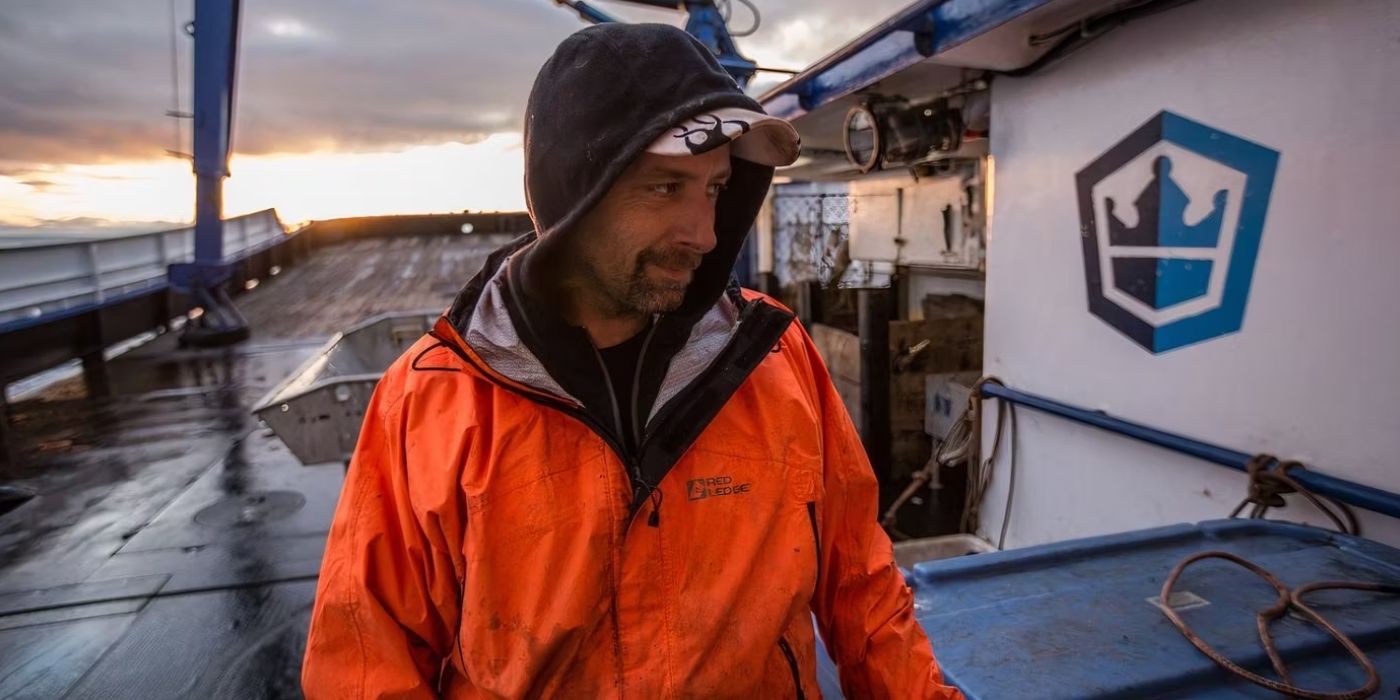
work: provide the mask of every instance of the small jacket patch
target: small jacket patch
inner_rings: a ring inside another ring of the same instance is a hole
[[[688,499],[692,501],[713,497],[745,494],[750,492],[752,483],[734,484],[731,476],[721,476],[690,480],[687,483],[687,489]]]

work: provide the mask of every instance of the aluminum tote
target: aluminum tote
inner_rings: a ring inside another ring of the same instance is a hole
[[[1294,524],[1253,520],[1227,520],[1168,527],[916,564],[908,581],[915,590],[916,615],[930,637],[946,679],[961,688],[969,700],[1084,698],[1275,698],[1281,696],[1227,673],[1191,645],[1155,605],[1168,572],[1187,555],[1206,550],[1228,550],[1264,567],[1292,587],[1326,579],[1400,584],[1400,551],[1373,541]],[[1274,678],[1255,626],[1255,614],[1273,604],[1276,595],[1268,585],[1244,569],[1210,559],[1188,567],[1173,590],[1178,612],[1208,643],[1251,671]],[[1350,591],[1325,591],[1307,596],[1314,608],[1358,644],[1376,666],[1382,682],[1375,697],[1393,697],[1400,682],[1400,596]],[[1360,667],[1322,630],[1288,615],[1272,625],[1272,633],[1296,685],[1336,692],[1360,687],[1366,678]],[[832,667],[823,657],[819,671],[824,697],[840,697]]]

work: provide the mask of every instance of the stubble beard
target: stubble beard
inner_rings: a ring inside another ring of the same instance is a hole
[[[639,312],[649,315],[676,311],[683,302],[690,283],[694,281],[694,274],[702,260],[702,255],[682,250],[655,250],[647,249],[638,254],[628,285],[626,297],[629,305]],[[685,282],[654,279],[648,275],[648,264],[675,269],[691,270],[690,278]]]
[[[611,275],[598,275],[594,278],[604,283],[603,293],[611,303],[613,313],[619,315],[645,317],[675,311],[683,303],[689,284],[666,280],[657,280],[648,274],[648,264],[653,263],[667,267],[693,269],[698,267],[701,257],[697,254],[681,251],[666,251],[644,250],[637,257],[631,270],[623,280]],[[598,266],[595,261],[593,266],[596,272]]]

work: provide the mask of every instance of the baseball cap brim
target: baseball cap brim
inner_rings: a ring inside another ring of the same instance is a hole
[[[658,155],[689,156],[702,154],[727,143],[731,144],[733,156],[756,163],[776,167],[791,165],[800,153],[800,138],[795,128],[785,120],[756,111],[739,108],[722,108],[695,115],[674,126],[649,146],[647,151]]]

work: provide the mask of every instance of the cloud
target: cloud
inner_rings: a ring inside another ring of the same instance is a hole
[[[560,39],[585,25],[573,13],[549,0],[416,0],[411,4],[376,0],[244,0],[234,142],[237,152],[255,154],[325,151],[375,151],[418,144],[477,141],[490,133],[518,129],[532,77]],[[49,0],[9,4],[0,22],[0,160],[8,171],[31,171],[39,164],[73,164],[156,159],[177,146],[174,123],[163,113],[173,107],[170,43],[173,30],[193,16],[191,0],[178,0],[174,23],[167,0],[124,0],[119,3],[95,3],[85,0]],[[795,69],[807,65],[899,8],[905,0],[864,0],[856,6],[844,0],[755,0],[765,16],[757,34],[739,40],[740,48],[764,65]],[[175,35],[180,71],[179,108],[189,111],[192,41],[181,32]],[[683,23],[685,15],[612,3],[605,8],[626,20]],[[735,3],[735,25],[748,25],[748,11]],[[185,122],[178,150],[188,150],[189,125]]]
[[[395,145],[479,140],[486,134],[517,126],[530,79],[557,42],[581,24],[551,2],[527,0],[420,0],[410,5],[370,0],[245,1],[244,5],[235,128],[235,149],[250,154],[320,150],[369,150]],[[6,8],[0,31],[0,159],[36,163],[90,163],[157,158],[175,145],[175,127],[164,113],[174,107],[169,44],[173,27],[166,0],[123,0],[122,4],[52,0]],[[181,67],[180,108],[189,111],[192,41],[181,33],[176,37]],[[189,0],[179,0],[178,24],[193,14]],[[189,123],[181,125],[186,142],[189,138]]]

